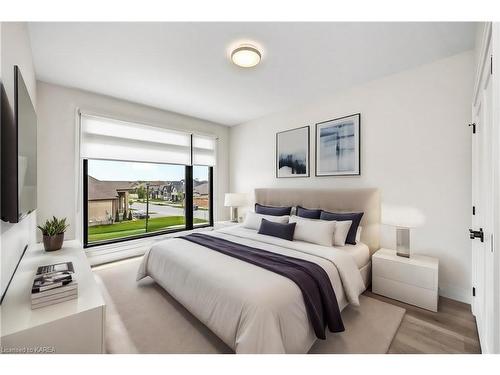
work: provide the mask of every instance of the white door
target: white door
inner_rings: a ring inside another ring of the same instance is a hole
[[[494,327],[493,304],[494,300],[493,289],[493,268],[494,264],[493,255],[493,172],[492,147],[492,90],[491,67],[491,50],[488,46],[484,61],[473,108],[473,128],[475,132],[472,136],[472,197],[474,209],[472,217],[472,230],[476,232],[472,244],[472,283],[475,293],[473,297],[472,309],[476,318],[482,351],[490,353],[493,348],[493,333]],[[478,237],[482,234],[477,232],[482,232],[483,238]]]

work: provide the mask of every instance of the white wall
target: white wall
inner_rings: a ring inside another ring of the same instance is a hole
[[[14,64],[19,66],[36,111],[37,106],[36,89],[36,83],[31,49],[31,45],[26,23],[17,23],[3,22],[1,25],[1,78],[4,85],[10,103],[13,103],[14,89]],[[1,272],[0,295],[2,294],[8,282],[26,244],[33,243],[36,224],[36,213],[32,213],[18,224],[12,224],[0,221],[0,232]]]
[[[303,105],[231,128],[230,133],[230,187],[232,192],[250,192],[257,187],[309,187],[338,188],[377,187],[381,190],[383,203],[416,207],[424,213],[426,221],[423,226],[412,230],[411,244],[414,252],[435,256],[440,259],[440,294],[470,303],[471,285],[471,247],[467,232],[471,219],[471,134],[467,125],[471,119],[471,102],[474,68],[474,52],[467,52],[359,86],[316,102]],[[311,125],[311,175],[314,176],[314,123],[361,112],[361,177],[317,177],[290,179],[275,179],[275,132],[307,125]],[[382,225],[382,246],[395,248],[395,230]]]
[[[216,218],[225,218],[225,209],[216,202],[223,202],[224,193],[228,191],[228,144],[229,132],[227,127],[206,121],[133,103],[102,95],[41,82],[38,82],[38,120],[39,124],[38,149],[38,220],[41,221],[53,215],[68,218],[69,227],[67,233],[67,238],[72,239],[80,232],[78,217],[82,215],[77,209],[79,202],[77,192],[77,180],[78,176],[75,143],[77,132],[76,112],[78,108],[120,119],[148,123],[173,129],[192,131],[219,137],[217,166],[215,172],[216,180],[214,184],[217,194],[214,204],[218,208],[214,214]]]

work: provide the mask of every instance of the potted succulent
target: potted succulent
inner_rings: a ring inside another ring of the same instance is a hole
[[[37,226],[42,232],[43,236],[43,240],[45,251],[53,251],[61,249],[64,239],[64,233],[69,225],[66,224],[66,218],[58,219],[54,216],[51,220],[47,220],[43,226]]]

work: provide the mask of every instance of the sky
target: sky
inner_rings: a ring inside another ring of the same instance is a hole
[[[103,181],[109,180],[116,181],[136,181],[134,180],[147,181],[159,180],[168,181],[178,181],[185,178],[185,168],[181,165],[155,164],[151,163],[128,162],[101,160],[88,160],[88,174],[93,177]],[[193,179],[208,180],[208,167],[194,166],[193,171]]]

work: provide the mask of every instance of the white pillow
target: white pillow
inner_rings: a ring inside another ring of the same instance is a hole
[[[350,228],[353,221],[349,220],[347,221],[335,221],[336,225],[335,226],[335,230],[333,238],[333,242],[334,246],[345,246],[345,242]]]
[[[310,219],[292,216],[289,222],[292,223],[296,223],[293,239],[330,247],[333,245],[333,237],[336,225],[335,221],[327,221]]]
[[[360,242],[361,240],[362,226],[358,226],[355,239],[356,243]]]
[[[264,218],[269,221],[285,224],[288,223],[289,217],[288,215],[284,216],[274,216],[270,215],[258,214],[254,212],[247,212],[245,219],[243,223],[243,227],[256,230],[259,230],[261,223],[262,219]]]

